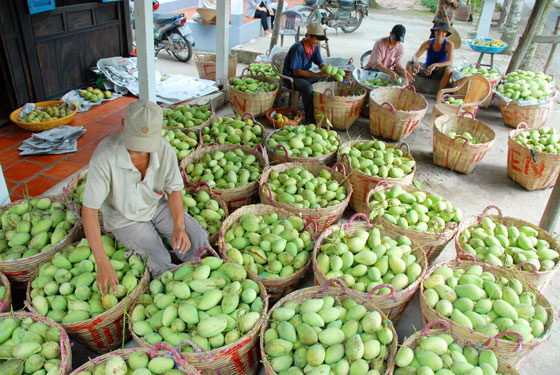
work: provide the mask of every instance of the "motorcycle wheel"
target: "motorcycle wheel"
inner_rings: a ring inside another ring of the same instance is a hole
[[[346,33],[351,33],[358,29],[362,22],[363,18],[363,14],[361,11],[355,10],[351,12],[355,14],[355,18],[354,16],[355,22],[347,26],[343,26],[342,25],[341,30]]]
[[[174,32],[168,35],[168,39],[173,45],[173,49],[169,49],[175,58],[182,62],[188,62],[192,57],[193,52],[191,43],[187,40],[184,36],[177,32]]]

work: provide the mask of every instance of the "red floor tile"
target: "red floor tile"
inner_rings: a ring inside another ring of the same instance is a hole
[[[106,125],[103,125],[98,123],[94,123],[86,127],[86,132],[87,136],[93,138],[97,139],[105,136],[110,134],[111,133],[115,130],[114,128]]]
[[[5,135],[3,134],[8,134],[12,130],[10,126],[4,126],[0,127],[0,134]]]
[[[121,97],[116,99],[110,102],[110,105],[116,107],[124,107],[134,101],[138,100],[138,98],[133,96],[123,96]]]
[[[23,196],[22,195],[10,194],[10,200],[12,203],[17,201],[23,199]]]
[[[22,161],[4,170],[4,174],[5,178],[10,179],[14,181],[25,181],[42,171],[46,166],[35,163],[27,161]]]
[[[0,153],[0,166],[1,164],[4,170],[19,162],[20,161],[24,160],[24,158],[19,156],[20,151],[15,148],[11,147],[13,148],[8,148],[8,149],[1,152]]]
[[[4,150],[5,149],[14,146],[19,147],[19,146],[21,143],[21,141],[17,139],[7,137],[2,135],[1,137],[0,135],[0,150]]]
[[[67,160],[74,161],[84,162],[85,163],[89,163],[91,157],[97,146],[93,145],[85,145],[87,146],[82,147],[76,152],[66,157]]]
[[[78,150],[82,147],[92,143],[95,139],[84,134],[77,140],[77,144]]]
[[[34,161],[32,162],[40,163],[47,166],[50,166],[56,163],[60,160],[64,158],[70,154],[54,154],[50,155],[27,156],[26,155],[25,160]]]
[[[103,104],[99,106],[96,106],[86,112],[87,115],[93,116],[97,116],[101,118],[109,115],[112,114],[120,109],[119,107],[115,107],[110,105],[106,103]]]
[[[70,176],[86,165],[85,163],[80,162],[63,160],[59,163],[41,173],[42,176],[53,177],[63,179]]]
[[[98,120],[99,118],[100,117],[90,115],[89,112],[87,113],[81,113],[77,114],[69,125],[74,126],[84,126],[94,122]]]
[[[61,181],[61,179],[55,178],[50,178],[41,176],[37,176],[26,183],[22,184],[15,189],[10,193],[15,194],[26,196],[26,187],[27,185],[27,190],[30,197],[35,196],[41,195],[47,190],[51,188]]]
[[[11,138],[17,138],[21,140],[24,140],[30,137],[33,133],[34,132],[27,131],[15,126],[14,127],[7,135],[5,135]]]
[[[124,118],[124,110],[118,112],[99,120],[98,122],[107,125],[114,127],[122,127],[123,125],[122,121]]]
[[[5,179],[6,184],[8,191],[13,190],[11,189],[15,188],[18,184],[19,183],[11,180]]]

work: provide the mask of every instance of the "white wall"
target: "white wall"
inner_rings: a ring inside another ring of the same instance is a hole
[[[1,165],[0,166],[0,206],[2,206],[10,203],[9,193],[7,188],[2,170]]]

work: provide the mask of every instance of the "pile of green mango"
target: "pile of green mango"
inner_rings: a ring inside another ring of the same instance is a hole
[[[76,221],[75,213],[63,203],[46,198],[23,200],[9,208],[8,207],[0,209],[0,260],[9,260],[25,258],[37,254],[42,251],[46,251],[61,241],[71,229]]]
[[[26,115],[19,118],[19,121],[30,123],[34,123],[51,121],[63,118],[73,113],[74,111],[73,106],[71,109],[67,107],[66,103],[59,106],[48,106],[37,108],[31,112]]]
[[[552,77],[540,72],[535,73],[530,71],[517,70],[506,75],[497,89],[500,93],[515,101],[533,101],[546,99],[553,93],[554,89],[552,82]]]
[[[470,345],[460,346],[449,334],[439,334],[425,337],[419,335],[418,342],[418,347],[413,350],[409,346],[404,346],[397,352],[396,359],[396,366],[395,375],[421,374],[432,374],[436,373],[442,375],[465,374],[498,375],[498,360],[494,352],[488,349],[479,351],[478,349]]]
[[[306,169],[297,165],[296,167],[280,172],[276,170],[272,170],[269,175],[268,181],[269,189],[265,189],[264,194],[272,194],[273,199],[298,208],[318,209],[333,206],[338,204],[345,200],[347,196],[347,191],[346,187],[335,179],[327,168],[322,168],[317,176]]]
[[[253,94],[261,93],[272,92],[278,88],[276,84],[258,80],[259,79],[248,77],[243,77],[241,78],[235,78],[232,80],[234,89],[245,92]],[[261,87],[266,88],[261,90],[260,89]]]
[[[170,130],[162,129],[162,135],[171,145],[175,151],[178,159],[182,159],[195,150],[198,145],[198,135],[194,132],[190,132],[186,133],[179,129]]]
[[[7,290],[6,286],[2,285],[0,285],[0,301],[3,301],[6,296]]]
[[[216,117],[210,126],[202,127],[202,142],[205,144],[210,144],[214,143],[221,144],[240,144],[252,147],[262,142],[263,138],[263,130],[259,124],[254,122],[252,119],[243,119],[238,115],[230,115],[232,116]]]
[[[189,340],[205,351],[219,348],[232,343],[244,336],[256,326],[262,314],[264,306],[258,283],[247,277],[247,272],[241,265],[231,262],[226,262],[216,257],[206,257],[197,265],[185,264],[174,272],[168,271],[149,284],[150,294],[141,295],[136,306],[130,316],[132,323],[132,331],[152,346],[160,341],[176,347],[182,340]],[[188,345],[183,345],[181,352],[193,353],[194,349]]]
[[[340,69],[338,69],[330,64],[327,65],[323,67],[323,72],[327,74],[329,76],[334,78],[337,82],[341,82],[344,80],[345,74],[346,74],[344,70]]]
[[[376,191],[372,196],[372,200],[369,202],[372,212],[371,217],[379,216],[391,223],[401,227],[413,229],[418,231],[437,232],[442,232],[448,224],[454,222],[458,224],[462,216],[462,211],[458,208],[454,207],[447,201],[443,199],[440,195],[433,193],[428,194],[422,191],[416,191],[410,194],[404,190],[401,185],[396,184],[389,189]]]
[[[182,190],[183,206],[193,218],[199,222],[203,228],[207,230],[210,236],[214,235],[219,230],[222,223],[226,216],[226,213],[216,200],[212,198],[208,192],[201,190],[191,193]]]
[[[207,153],[197,162],[188,164],[186,168],[186,172],[191,183],[196,183],[200,181],[207,182],[212,189],[216,188],[221,189],[231,189],[246,185],[258,179],[262,171],[259,161],[255,155],[250,153],[245,153],[242,149],[238,148],[227,152],[215,151],[211,153]]]
[[[509,266],[525,263],[531,263],[539,271],[549,271],[555,267],[559,259],[558,249],[552,249],[550,243],[544,239],[539,239],[537,230],[529,226],[519,226],[511,225],[507,226],[488,217],[484,217],[479,225],[464,230],[459,237],[459,242],[468,253],[483,261],[489,262],[497,266]],[[529,272],[533,269],[529,266],[522,267]]]
[[[473,66],[467,66],[463,68],[462,67],[461,72],[466,77],[468,77],[476,74],[480,74],[484,76],[485,78],[489,80],[494,79],[500,76],[498,69],[494,68],[493,68],[489,70],[485,68],[477,68]]]
[[[458,106],[462,105],[464,103],[464,99],[462,98],[458,98],[448,97],[445,101],[445,103]]]
[[[305,374],[320,375],[324,374],[373,375],[386,374],[386,361],[390,354],[390,345],[396,338],[385,317],[377,311],[371,311],[351,298],[344,299],[337,297],[326,296],[322,298],[312,298],[302,302],[288,301],[272,312],[270,327],[265,332],[263,338],[266,360],[278,375],[301,375]]]
[[[557,154],[560,152],[560,136],[554,128],[544,126],[539,129],[529,130],[521,130],[513,139],[520,144],[525,146],[538,152],[543,152]]]
[[[468,139],[470,145],[471,144],[476,144],[480,143],[480,140],[476,137],[471,134],[467,131],[465,131],[460,134],[456,132],[452,131],[446,133],[447,136],[453,139],[458,143],[465,143],[465,140],[461,138],[457,138],[457,136],[462,136]]]
[[[163,126],[166,127],[191,128],[202,124],[212,116],[212,111],[208,105],[195,105],[183,104],[173,108],[162,108],[163,114]]]
[[[265,63],[251,63],[248,67],[252,74],[254,75],[261,74],[258,72],[262,72],[265,76],[277,79],[280,77],[273,71],[271,64]]]
[[[290,157],[298,157],[302,158],[315,157],[320,157],[336,151],[340,144],[340,139],[335,130],[327,130],[314,124],[309,125],[287,126],[272,134],[267,141],[267,145],[277,153],[284,154],[285,152],[283,148],[277,146],[281,145],[286,148]]]
[[[61,366],[60,343],[60,337],[61,333],[59,328],[40,322],[36,322],[30,317],[21,318],[15,317],[0,318],[0,374],[6,375],[15,374],[29,374],[58,375]]]
[[[101,236],[102,241],[105,252],[118,277],[119,283],[116,287],[116,294],[110,285],[109,292],[102,296],[97,287],[96,279],[97,273],[97,265],[87,239],[83,239],[75,246],[68,246],[63,251],[56,254],[52,259],[41,266],[35,278],[31,283],[30,297],[32,306],[37,313],[62,323],[72,323],[92,318],[110,309],[135,289],[144,274],[145,265],[135,253],[126,258],[125,253],[130,250],[117,243],[109,236]]]
[[[365,142],[356,142],[350,146],[342,146],[339,151],[339,159],[345,161],[342,155],[347,154],[349,157],[351,167],[369,175],[384,178],[402,178],[412,173],[416,165],[414,159],[405,155],[401,149],[389,145],[379,140],[372,140]]]
[[[397,292],[407,288],[417,280],[422,275],[423,271],[418,259],[412,252],[412,243],[408,237],[400,236],[395,239],[388,236],[382,236],[379,227],[374,227],[369,230],[359,229],[351,233],[340,227],[323,240],[317,255],[317,263],[318,267],[327,279],[339,278],[350,288],[360,292],[369,292],[375,287],[382,284],[391,284]],[[377,290],[374,294],[391,294],[390,288],[384,287]]]
[[[235,262],[244,266],[255,275],[266,275],[263,277],[280,277],[289,276],[296,272],[307,264],[313,245],[312,234],[304,229],[305,221],[297,216],[290,216],[281,220],[276,212],[262,216],[249,214],[242,216],[225,234],[225,251],[228,257]]]
[[[454,269],[444,266],[437,269],[423,282],[424,289],[423,293],[426,303],[440,314],[458,324],[492,337],[501,332],[509,330],[519,332],[523,338],[523,342],[527,343],[544,334],[548,316],[546,309],[537,302],[535,293],[526,289],[516,277],[495,276],[478,265],[473,265],[465,269],[459,268]],[[509,334],[504,336],[505,340],[517,341],[517,336]]]
[[[402,77],[397,78],[397,81],[386,81],[379,78],[377,78],[373,80],[362,80],[361,82],[366,85],[383,87],[386,86],[398,86],[402,85],[403,81]]]
[[[79,375],[104,375],[108,374],[113,375],[184,375],[184,372],[175,368],[175,360],[167,356],[158,356],[151,358],[143,351],[134,351],[127,360],[119,355],[112,354],[107,364],[93,364],[90,371],[82,371]]]

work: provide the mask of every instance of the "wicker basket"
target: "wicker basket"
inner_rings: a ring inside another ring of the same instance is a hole
[[[125,360],[127,360],[134,353],[139,351],[144,352],[151,358],[169,356],[174,360],[176,367],[181,373],[189,375],[200,375],[199,371],[185,360],[183,360],[174,348],[163,343],[154,345],[154,349],[150,349],[138,347],[116,350],[111,352],[94,358],[85,363],[77,369],[72,372],[71,375],[77,375],[86,371],[92,373],[94,366],[98,365],[105,364],[114,356],[119,356]]]
[[[253,125],[258,126],[261,130],[261,141],[257,144],[262,144],[264,140],[266,132],[264,125],[256,120],[252,113],[247,112],[240,116],[243,121],[245,121],[248,119],[253,121]],[[212,143],[208,144],[203,141],[203,136],[202,131],[204,127],[212,127],[213,121],[207,124],[199,129],[199,147],[204,147],[208,145],[220,145],[217,143]],[[237,115],[234,114],[224,116],[224,118],[232,118]],[[242,145],[249,147],[251,147],[251,145],[240,143]],[[229,142],[225,144],[230,144]]]
[[[466,174],[470,173],[482,159],[493,144],[495,137],[494,131],[486,124],[473,118],[465,118],[466,111],[461,116],[451,115],[446,115],[436,118],[433,131],[433,158],[435,164]],[[470,133],[474,137],[478,139],[479,143],[471,144],[462,134],[453,139],[446,134],[451,131],[456,132],[460,134],[465,131]],[[461,139],[465,142],[457,142],[457,139]]]
[[[216,54],[195,54],[194,59],[199,76],[200,79],[216,80]],[[237,55],[228,55],[228,78],[236,77],[237,63]]]
[[[198,133],[199,130],[210,123],[215,115],[215,111],[213,106],[211,102],[210,101],[206,104],[211,112],[211,113],[210,117],[205,121],[198,125],[192,127],[186,128],[188,127],[182,127],[164,126],[163,129],[168,130],[173,130],[178,129],[184,132],[185,133],[194,132]],[[170,109],[174,109],[183,104],[177,104],[169,107]],[[188,104],[192,107],[199,107],[203,105]]]
[[[511,131],[508,140],[507,175],[514,181],[518,183],[526,189],[531,191],[550,188],[555,185],[560,169],[560,155],[544,152],[535,151],[515,141],[515,137],[523,130],[528,130],[525,123],[520,123],[516,130]]]
[[[534,289],[513,269],[506,270],[502,268],[493,267],[482,263],[456,259],[458,260],[441,263],[436,266],[431,268],[426,275],[425,279],[431,276],[435,270],[448,266],[452,269],[460,268],[465,269],[473,265],[479,265],[485,270],[497,276],[515,277],[522,283],[524,290],[529,290],[535,293],[537,302],[547,309],[548,319],[545,325],[545,331],[541,338],[535,339],[528,343],[520,342],[516,342],[500,339],[506,334],[515,333],[512,331],[504,331],[493,337],[480,333],[465,326],[460,325],[454,322],[450,319],[440,314],[428,304],[424,295],[424,286],[422,282],[420,293],[420,306],[423,318],[426,323],[436,320],[443,320],[448,323],[453,337],[462,337],[476,345],[483,345],[493,350],[498,358],[505,358],[504,360],[516,367],[519,368],[535,349],[547,340],[551,333],[554,313],[548,301],[541,293]]]
[[[246,185],[231,189],[213,189],[213,192],[220,197],[226,204],[230,214],[236,209],[245,205],[255,202],[258,189],[258,181],[253,181]],[[263,170],[267,167],[268,161],[264,149],[258,150],[258,148],[252,149],[246,146],[238,145],[212,145],[200,149],[192,153],[182,160],[180,164],[181,169],[186,170],[188,165],[199,161],[205,154],[217,151],[225,152],[239,148],[243,150],[245,154],[249,153],[256,156],[259,163]],[[183,174],[187,186],[195,186],[195,184],[189,182],[186,173]]]
[[[264,170],[259,181],[259,194],[261,202],[283,209],[308,221],[315,221],[318,226],[317,234],[321,233],[329,227],[337,222],[344,212],[350,200],[352,193],[352,186],[347,179],[345,172],[341,173],[334,169],[342,164],[336,164],[331,168],[313,163],[297,163],[285,163],[269,167]],[[299,208],[273,199],[268,184],[269,175],[273,170],[281,173],[296,167],[300,167],[317,176],[321,169],[330,169],[334,179],[345,186],[346,190],[346,198],[341,202],[335,205],[317,209]]]
[[[58,252],[65,247],[79,238],[81,231],[79,220],[76,220],[74,226],[70,229],[65,237],[58,243],[49,249],[25,258],[0,261],[0,272],[3,272],[11,282],[26,284],[25,283],[34,277],[34,271],[43,263],[48,261]],[[58,197],[47,197],[53,201],[63,202],[69,208],[69,204],[65,199]],[[14,206],[22,202],[24,200],[20,200],[2,207],[4,209]],[[35,198],[28,198],[31,199],[39,199],[44,197],[37,197]]]
[[[382,284],[377,286],[368,293],[353,291],[353,293],[363,296],[372,303],[385,314],[393,323],[397,322],[420,286],[422,280],[427,270],[428,266],[425,254],[421,247],[413,242],[413,248],[412,253],[416,258],[421,267],[422,271],[417,280],[406,288],[396,292],[391,284]],[[343,230],[347,234],[352,234],[356,231],[362,229],[368,230],[375,226],[367,221],[367,217],[363,214],[358,213],[351,218],[348,223],[332,226],[323,232],[317,240],[313,250],[312,261],[314,277],[316,285],[323,285],[327,280],[326,276],[319,267],[317,262],[317,258],[322,242],[333,233],[339,230]],[[385,287],[391,289],[391,294],[387,295],[377,294],[373,294],[379,289]],[[358,217],[366,218],[366,222],[352,223]],[[381,231],[384,228],[380,227]]]
[[[8,279],[4,274],[0,272],[0,278],[1,284],[5,287],[6,291],[6,293],[4,297],[0,302],[0,313],[2,313],[11,310],[11,301],[12,303],[11,295],[11,291],[10,284]]]
[[[353,169],[350,164],[347,154],[340,154],[340,150],[337,157],[337,161],[344,163],[344,166],[347,168],[350,182],[353,188],[353,192],[350,203],[351,207],[357,212],[364,213],[369,211],[369,203],[366,199],[369,192],[372,188],[376,186],[378,182],[384,180],[390,183],[397,183],[403,185],[409,185],[412,183],[416,169],[416,165],[410,173],[402,178],[384,178],[367,174],[357,169]],[[404,143],[404,142],[396,146],[386,144],[386,148],[398,148],[403,150],[403,156],[414,160],[411,154],[408,144]],[[339,150],[345,146],[351,147],[357,143],[371,142],[367,140],[357,140],[348,142],[340,146]],[[406,146],[406,151],[402,149]]]
[[[355,84],[328,82],[319,82],[313,84],[313,94],[314,116],[317,123],[322,121],[325,116],[331,124],[337,129],[342,130],[346,130],[350,128],[359,116],[365,101],[366,90],[359,85]]]
[[[18,312],[0,313],[0,318],[15,318],[21,320],[28,318],[32,318],[36,322],[45,324],[50,327],[57,327],[60,331],[60,343],[59,341],[60,349],[60,368],[57,375],[66,375],[72,370],[72,354],[69,337],[61,325],[48,318],[35,313],[30,313],[23,311]]]
[[[551,244],[551,248],[560,252],[560,244],[557,239],[546,231],[533,224],[521,219],[503,216],[501,210],[495,206],[487,206],[480,215],[475,215],[468,218],[461,222],[455,241],[455,248],[458,256],[468,254],[460,240],[460,237],[464,230],[480,225],[483,218],[488,217],[494,221],[508,226],[513,225],[517,227],[526,226],[530,227],[538,232],[538,239],[542,239],[547,241]],[[558,261],[552,270],[539,272],[532,263],[526,263],[517,265],[518,271],[530,285],[541,292],[545,290],[547,286],[553,278],[556,272],[560,267],[560,261]],[[489,215],[488,211],[493,208],[499,213],[496,215]],[[525,265],[531,267],[532,271],[524,271],[521,267]]]
[[[301,280],[303,279],[311,262],[310,256],[308,262],[301,268],[289,276],[272,278],[252,273],[247,267],[247,272],[252,278],[261,280],[266,290],[271,302],[276,301],[296,289]],[[286,218],[294,214],[289,212],[269,205],[261,204],[243,206],[236,211],[225,220],[221,228],[218,243],[221,257],[227,260],[231,260],[227,255],[226,250],[226,246],[224,238],[226,232],[244,215],[253,214],[262,216],[273,213],[277,213],[280,218]]]
[[[521,122],[525,122],[530,129],[538,129],[546,123],[551,114],[554,101],[554,97],[550,97],[545,103],[541,103],[534,105],[520,106],[514,101],[509,102],[509,104],[499,95],[497,95],[498,102],[503,119],[505,125],[514,128]]]
[[[490,94],[481,102],[480,107],[483,108],[488,108],[490,105],[494,97],[494,91],[497,87],[503,78],[503,76],[499,76],[491,79],[485,77],[490,84]],[[468,90],[468,86],[464,86],[461,90],[457,91],[457,94],[464,96]],[[456,87],[461,85],[467,77],[462,78],[457,81],[453,82],[453,86]]]
[[[261,281],[249,274],[247,275],[260,286],[260,295],[263,300],[263,310],[260,319],[252,330],[234,342],[226,346],[212,350],[203,352],[200,348],[190,341],[186,340],[180,343],[176,349],[180,354],[183,359],[200,371],[201,375],[214,375],[218,374],[223,375],[253,375],[257,374],[259,367],[259,359],[257,343],[259,331],[265,320],[268,309],[268,302],[269,298]],[[153,346],[146,342],[143,338],[136,335],[132,329],[132,323],[129,319],[128,326],[134,341],[144,348],[153,348]],[[196,255],[194,262],[188,262],[177,266],[172,272],[174,272],[182,266],[186,264],[200,264],[201,250]],[[185,344],[191,345],[194,349],[196,353],[181,352],[181,348]],[[213,256],[218,256],[212,249]]]
[[[63,187],[63,196],[67,201],[71,202],[72,208],[75,214],[81,221],[81,203],[73,199],[72,196],[82,182],[87,179],[88,170],[86,169],[73,177],[66,187]],[[101,232],[102,233],[107,233],[104,227],[103,222],[103,214],[100,209],[98,212],[98,220]]]
[[[266,112],[266,117],[269,122],[275,129],[282,128],[285,126],[295,126],[299,125],[303,117],[300,112],[294,109],[290,108],[273,108]],[[274,112],[283,114],[284,115],[293,117],[297,115],[297,120],[293,120],[286,122],[280,121],[273,118],[273,114]]]
[[[457,223],[452,222],[447,225],[442,232],[435,232],[419,231],[414,229],[401,227],[391,223],[377,215],[373,223],[380,223],[386,230],[389,234],[403,235],[414,241],[420,245],[426,254],[429,265],[433,263],[447,244],[455,235],[458,229]],[[369,204],[374,193],[377,191],[390,189],[395,184],[389,184],[383,181],[370,191],[366,199],[368,203],[366,215],[370,216],[371,212]],[[404,185],[402,189],[409,193],[421,190],[414,187]],[[428,195],[430,193],[425,191]]]
[[[378,136],[395,141],[399,141],[404,139],[413,132],[423,118],[428,108],[428,104],[424,96],[415,92],[414,86],[408,86],[404,88],[379,88],[372,91],[369,98],[370,115],[370,131],[374,136]]]
[[[251,113],[256,117],[261,117],[265,115],[267,111],[273,108],[274,104],[280,85],[280,83],[278,79],[267,77],[263,74],[259,74],[255,75],[241,76],[235,78],[252,78],[259,81],[275,84],[276,88],[272,91],[269,91],[266,87],[262,87],[254,94],[235,89],[233,83],[234,78],[229,79],[228,84],[229,96],[229,100],[235,113],[242,115],[247,112]]]
[[[463,348],[468,345],[473,346],[480,352],[486,349],[485,347],[478,345],[474,346],[468,339],[460,335],[453,335],[449,325],[445,320],[435,320],[428,323],[421,332],[417,332],[405,339],[401,346],[402,347],[408,347],[414,350],[419,346],[418,340],[422,337],[430,337],[442,334],[450,334],[453,338],[455,342]],[[511,366],[508,362],[501,359],[502,358],[498,358],[498,373],[502,375],[519,375],[519,372]],[[393,374],[396,369],[396,364],[391,370],[390,374]],[[440,325],[444,328],[432,328],[436,325]]]
[[[389,375],[391,367],[393,369],[396,354],[398,337],[393,324],[389,321],[385,315],[372,301],[365,297],[357,294],[349,290],[344,284],[342,288],[342,294],[340,288],[335,288],[331,287],[333,282],[341,282],[332,278],[320,287],[310,287],[298,290],[286,296],[276,303],[268,314],[267,323],[263,325],[260,334],[260,350],[262,361],[267,375],[277,375],[267,358],[264,348],[264,334],[270,325],[272,315],[274,311],[288,302],[294,302],[301,303],[312,298],[320,298],[330,296],[334,298],[340,304],[342,300],[351,299],[366,307],[368,311],[378,311],[381,315],[384,325],[390,328],[393,334],[393,340],[388,348],[388,356],[386,360],[386,371],[381,375]]]
[[[68,124],[72,121],[78,110],[77,106],[74,103],[61,100],[57,101],[44,101],[35,103],[36,107],[53,106],[59,106],[65,102],[71,105],[74,109],[73,113],[62,118],[54,120],[34,123],[30,123],[19,121],[20,114],[23,107],[17,109],[13,111],[10,115],[10,120],[14,123],[20,127],[25,130],[38,132],[48,130],[59,126]]]

